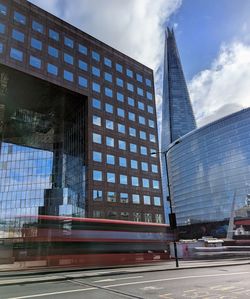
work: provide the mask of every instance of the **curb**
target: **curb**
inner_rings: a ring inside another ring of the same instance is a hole
[[[94,274],[88,273],[90,274],[81,274],[61,276],[39,277],[40,278],[15,279],[3,281],[0,281],[0,287],[2,286],[21,285],[37,283],[42,282],[48,282],[59,281],[70,280],[78,278],[85,278],[100,277],[107,276],[120,275],[136,273],[135,274],[146,272],[148,273],[153,272],[167,271],[182,270],[191,269],[210,268],[234,266],[245,265],[250,264],[250,260],[245,262],[237,263],[224,264],[220,264],[203,266],[189,266],[185,267],[185,266],[177,268],[161,269],[144,269],[132,271],[123,271],[111,272]]]

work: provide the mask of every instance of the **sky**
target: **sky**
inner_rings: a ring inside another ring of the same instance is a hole
[[[66,21],[153,69],[155,74],[156,97],[159,125],[161,125],[162,73],[164,46],[164,32],[167,26],[174,28],[179,51],[190,94],[191,100],[198,126],[200,126],[246,107],[250,107],[250,0],[125,0],[30,0],[30,1]]]

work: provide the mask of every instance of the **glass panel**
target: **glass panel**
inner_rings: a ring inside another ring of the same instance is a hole
[[[13,48],[11,48],[10,55],[10,57],[14,59],[19,61],[23,61],[23,52],[17,49]]]
[[[14,19],[15,21],[24,25],[25,25],[26,21],[26,17],[22,14],[18,12],[15,11],[14,14]]]
[[[74,43],[73,40],[67,37],[64,37],[64,44],[69,47],[72,48],[74,47]]]
[[[43,25],[33,20],[32,25],[32,29],[38,32],[43,33],[44,32],[44,28]]]
[[[82,54],[87,55],[88,52],[87,47],[84,46],[80,44],[78,46],[78,51]]]
[[[24,42],[24,33],[21,32],[15,29],[13,29],[12,32],[12,38],[18,41],[23,42]]]
[[[59,41],[59,33],[51,29],[49,29],[49,37],[54,40],[57,41]]]
[[[64,70],[63,75],[65,80],[72,82],[73,82],[74,78],[73,77],[73,73],[70,72],[66,70]]]
[[[52,74],[57,76],[58,74],[58,67],[52,64],[48,63],[47,65],[47,69],[48,73]]]
[[[36,49],[38,50],[42,50],[42,42],[41,41],[34,38],[31,38],[31,46]]]
[[[30,56],[30,62],[29,60],[30,65],[36,68],[40,69],[41,67],[41,59],[38,58],[33,56]]]

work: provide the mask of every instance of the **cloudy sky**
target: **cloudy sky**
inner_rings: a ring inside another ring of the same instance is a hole
[[[250,0],[211,0],[207,1],[197,0],[56,0],[30,0],[30,1],[119,50],[154,69],[155,73],[158,112],[160,115],[162,84],[161,77],[164,43],[164,31],[167,26],[174,26],[177,42],[192,101],[197,122],[199,126],[240,109],[250,106]]]

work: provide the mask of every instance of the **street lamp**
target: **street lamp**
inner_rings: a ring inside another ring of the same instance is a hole
[[[176,223],[176,216],[174,212],[173,211],[173,207],[171,195],[169,178],[169,174],[167,162],[167,155],[170,149],[174,147],[174,146],[182,141],[178,140],[177,141],[171,144],[167,149],[167,150],[159,152],[152,152],[151,155],[158,154],[164,154],[166,172],[167,176],[167,182],[169,194],[168,198],[170,209],[169,219],[170,227],[175,233],[176,231],[177,226]],[[179,267],[178,255],[177,252],[177,245],[175,239],[173,243],[174,245],[174,250],[176,265],[176,267]]]

